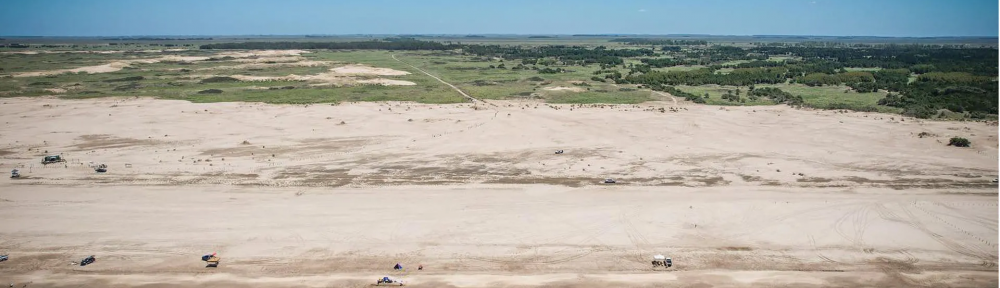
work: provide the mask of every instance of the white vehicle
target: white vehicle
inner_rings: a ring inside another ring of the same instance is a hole
[[[653,258],[652,264],[654,268],[658,266],[662,266],[665,268],[670,268],[672,265],[672,259],[664,256],[665,255],[654,255]]]

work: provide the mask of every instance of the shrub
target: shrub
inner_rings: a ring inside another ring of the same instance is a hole
[[[138,81],[146,79],[142,76],[131,76],[129,77],[120,78],[104,80],[103,82],[119,82],[134,81]]]
[[[497,84],[484,80],[476,80],[471,83],[475,86],[492,86]]]
[[[963,147],[968,147],[972,144],[971,143],[968,139],[960,137],[952,137],[949,141],[948,146]]]
[[[203,90],[196,92],[199,94],[219,94],[223,93],[223,91],[219,89],[206,89],[208,90]]]
[[[552,69],[550,68],[545,68],[538,70],[538,73],[547,74],[555,74],[564,72],[565,71],[561,68]]]
[[[214,83],[233,82],[239,82],[239,80],[235,78],[222,76],[217,76],[219,77],[212,77],[201,80],[200,83]]]
[[[545,79],[537,76],[534,76],[527,79],[529,81],[545,81]]]
[[[140,86],[137,82],[136,84],[135,82],[124,85],[117,86],[113,88],[113,91],[123,91],[136,90],[141,88],[143,86]]]

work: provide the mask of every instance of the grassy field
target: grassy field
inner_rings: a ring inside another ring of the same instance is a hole
[[[332,103],[350,101],[413,101],[425,103],[457,103],[467,101],[449,87],[392,58],[395,53],[399,59],[423,69],[458,87],[474,97],[484,99],[538,99],[555,103],[637,103],[650,100],[649,91],[629,91],[628,87],[589,80],[598,67],[550,66],[565,69],[565,73],[541,74],[534,70],[517,70],[509,69],[517,64],[459,55],[449,52],[397,52],[365,50],[361,51],[320,51],[301,55],[308,61],[331,61],[332,65],[310,66],[278,65],[261,68],[231,68],[244,63],[225,60],[215,61],[134,63],[122,70],[108,73],[65,73],[49,76],[0,78],[0,96],[23,96],[56,95],[68,98],[81,98],[127,96],[146,96],[204,102],[250,101],[272,103]],[[291,75],[314,75],[343,64],[359,64],[405,71],[412,74],[385,78],[414,82],[415,86],[388,86],[368,85],[341,87],[318,87],[302,81],[273,81],[259,82],[249,81],[202,83],[201,78],[230,75],[279,77]],[[167,55],[190,56],[212,56],[212,52],[196,50],[166,53],[74,53],[2,54],[3,59],[17,59],[3,62],[4,72],[10,74],[25,72],[58,70],[100,65],[122,60],[151,59]],[[552,90],[546,88],[571,87],[580,91]],[[203,94],[199,92],[215,89],[223,92],[216,94]],[[501,64],[509,65],[508,69],[490,68]],[[123,81],[129,77],[140,80]]]
[[[637,103],[650,100],[648,91],[621,91],[623,87],[632,85],[617,85],[589,80],[600,67],[593,65],[587,67],[554,65],[549,68],[564,68],[568,72],[552,74],[542,74],[532,70],[519,70],[509,69],[521,62],[513,61],[502,62],[498,60],[455,55],[444,55],[440,53],[410,53],[397,54],[398,58],[422,69],[452,84],[473,96],[482,99],[542,99],[548,102],[559,103]],[[581,89],[581,92],[545,90],[553,87],[571,87]],[[506,69],[492,68],[501,64],[505,64]]]
[[[872,109],[883,112],[899,112],[897,108],[877,105],[878,100],[884,98],[887,93],[882,91],[871,93],[856,93],[852,91],[844,93],[851,88],[842,85],[832,86],[825,86],[811,87],[799,84],[779,84],[777,85],[759,85],[756,87],[772,87],[779,88],[794,95],[802,96],[805,103],[809,106],[819,108],[832,108],[840,106],[848,107],[859,110]]]
[[[700,86],[694,86],[680,85],[675,87],[682,91],[699,95],[709,94],[705,104],[715,105],[736,106],[747,105],[745,106],[768,105],[774,105],[775,103],[767,99],[759,98],[756,100],[752,100],[747,98],[745,103],[734,102],[722,99],[722,95],[726,94],[727,91],[733,91],[733,94],[738,87],[734,86],[706,85]],[[747,87],[740,87],[742,98],[746,98]]]
[[[271,103],[323,103],[353,101],[414,101],[426,103],[452,103],[465,102],[464,98],[446,86],[392,59],[388,53],[377,51],[361,51],[357,52],[324,52],[305,54],[308,60],[326,60],[341,63],[359,63],[411,72],[410,75],[388,77],[392,79],[414,82],[416,86],[393,86],[363,85],[347,87],[317,87],[301,81],[284,81],[201,83],[200,79],[216,75],[279,76],[316,74],[329,70],[328,66],[276,66],[265,69],[210,69],[241,64],[229,61],[199,61],[191,63],[134,63],[128,68],[116,72],[91,74],[83,73],[65,73],[51,76],[6,78],[0,79],[0,90],[3,96],[28,96],[60,94],[67,98],[83,98],[117,96],[149,96],[198,102],[253,101]],[[88,56],[86,62],[57,62],[62,58],[79,55],[75,53],[26,55],[14,54],[3,55],[15,58],[25,56],[26,60],[12,64],[19,69],[11,72],[40,71],[98,65],[124,59],[134,59],[120,53],[102,54],[79,54]],[[202,94],[198,92],[211,89],[222,90],[222,94]],[[130,81],[114,80],[140,76],[142,80]],[[142,55],[148,58],[164,56],[163,55]],[[66,90],[59,94],[55,89]],[[286,89],[267,89],[280,87]]]
[[[632,89],[635,85],[620,85],[590,80],[599,66],[548,66],[564,69],[565,73],[543,74],[531,69],[519,70],[509,69],[521,62],[465,56],[451,52],[328,51],[303,54],[305,60],[334,62],[328,66],[276,66],[265,69],[220,69],[242,63],[227,61],[136,63],[120,71],[94,74],[72,73],[35,77],[0,78],[0,96],[61,95],[68,98],[81,98],[119,96],[146,96],[202,102],[247,101],[273,103],[333,103],[349,101],[413,101],[427,103],[456,103],[465,101],[457,92],[403,63],[392,59],[393,53],[401,60],[421,68],[460,88],[474,97],[485,99],[533,99],[556,103],[639,103],[653,99],[648,91]],[[367,85],[344,87],[317,87],[301,81],[234,82],[200,83],[205,77],[230,75],[267,76],[312,75],[326,71],[332,66],[354,63],[411,72],[407,75],[386,77],[391,79],[415,82],[415,86],[389,86]],[[213,52],[196,50],[164,53],[76,53],[2,54],[4,73],[11,73],[63,69],[99,65],[115,61],[162,57],[166,55],[191,56],[211,56]],[[834,104],[862,107],[874,106],[886,93],[843,93],[848,88],[840,86],[809,87],[791,84],[771,85],[796,95],[801,95],[809,106],[826,107]],[[765,99],[751,100],[741,103],[720,99],[726,91],[735,91],[736,87],[707,85],[703,86],[677,86],[681,90],[699,95],[708,94],[707,105],[773,105],[772,101]],[[704,66],[678,66],[658,69],[663,71],[700,69]],[[219,94],[198,93],[210,89],[222,90]],[[143,77],[136,81],[120,81],[128,77]],[[503,63],[506,69],[495,68]]]
[[[88,46],[87,50],[101,50],[103,53],[49,53],[27,54],[0,53],[0,97],[52,95],[69,98],[132,96],[146,96],[202,102],[253,101],[272,103],[334,103],[350,101],[413,101],[425,103],[457,103],[467,101],[449,87],[392,58],[394,54],[400,59],[437,76],[477,98],[486,99],[527,99],[558,103],[638,103],[655,99],[648,90],[636,90],[635,86],[592,81],[599,66],[537,66],[541,68],[564,69],[563,73],[543,74],[531,69],[513,70],[521,61],[492,59],[464,55],[451,51],[384,51],[378,50],[324,51],[302,54],[304,60],[333,62],[328,65],[308,66],[280,65],[252,68],[231,68],[245,63],[229,59],[213,61],[134,63],[122,70],[108,73],[71,73],[34,77],[10,77],[10,74],[94,66],[113,62],[173,56],[193,56],[212,57],[223,51],[202,50],[160,51],[165,47],[137,45],[105,46],[97,49]],[[256,82],[248,81],[201,83],[202,79],[214,76],[231,76],[282,77],[290,75],[316,75],[343,64],[359,64],[405,71],[412,74],[397,76],[381,76],[388,79],[414,82],[414,86],[393,86],[363,85],[340,87],[320,86],[304,81],[276,81]],[[849,88],[842,86],[810,87],[796,84],[758,85],[779,88],[792,94],[802,96],[808,106],[824,108],[847,107],[854,109],[873,109],[898,113],[897,109],[875,105],[886,93],[843,93]],[[427,40],[506,45],[567,45],[624,47],[628,45],[609,41],[610,37],[575,37],[535,38],[519,37],[467,38],[454,36],[421,38]],[[682,86],[677,89],[699,95],[709,94],[705,102],[711,105],[774,105],[769,99],[746,100],[745,104],[721,99],[727,91],[735,91],[737,87],[712,85]],[[700,65],[653,68],[659,71],[687,71],[706,68]],[[356,41],[370,38],[330,38],[305,38],[309,41]],[[878,68],[849,67],[848,71],[877,71]],[[767,60],[778,61],[797,58],[784,56],[772,56]],[[749,62],[744,59],[715,64],[735,64]],[[639,60],[631,57],[626,63],[639,64]],[[205,90],[219,90],[218,94],[204,94]],[[715,72],[725,74],[732,70],[727,68]],[[139,80],[127,81],[128,77],[143,77]],[[747,87],[742,87],[742,96],[746,98]],[[628,69],[614,68],[624,74]]]
[[[799,84],[778,84],[776,85],[759,85],[755,87],[774,87],[798,96],[802,97],[807,106],[819,108],[847,108],[860,110],[873,109],[884,112],[899,112],[897,108],[876,105],[879,99],[884,98],[887,93],[883,91],[872,93],[856,93],[852,91],[844,93],[851,88],[842,85],[811,87]],[[698,95],[710,95],[706,100],[706,104],[715,105],[745,105],[749,106],[760,105],[774,105],[773,101],[766,99],[746,100],[746,103],[738,103],[722,99],[722,95],[731,90],[733,94],[738,87],[741,91],[741,97],[746,98],[747,87],[726,86],[714,85],[692,86],[681,85],[675,87],[681,90]]]

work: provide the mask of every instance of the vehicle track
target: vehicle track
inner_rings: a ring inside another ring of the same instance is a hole
[[[678,102],[675,97],[669,94],[664,93],[659,91],[651,91],[651,92],[660,96],[667,97],[669,97],[672,101],[674,106],[678,106]]]
[[[466,98],[471,100],[474,102],[481,102],[496,107],[497,105],[480,100],[469,95],[455,86],[427,72],[420,68],[401,60],[397,58],[395,54],[392,54],[391,57],[395,60],[402,63],[407,65],[444,84],[450,87],[459,93]]]
[[[942,235],[932,231],[910,210],[905,207],[905,205],[901,205],[900,209],[909,219],[907,224],[923,232],[946,248],[956,253],[973,258],[985,258],[983,255],[963,244],[953,241]]]

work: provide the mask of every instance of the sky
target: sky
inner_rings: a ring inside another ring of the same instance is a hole
[[[675,34],[873,36],[914,37],[959,36],[998,36],[998,0],[603,0],[495,0],[491,1],[471,0],[121,0],[0,0],[0,36],[130,36],[153,35],[255,35],[360,34]]]

